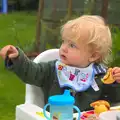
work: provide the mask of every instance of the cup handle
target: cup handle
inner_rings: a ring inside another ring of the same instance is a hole
[[[73,107],[78,113],[78,119],[76,120],[80,120],[81,114],[81,113],[78,107],[77,106],[73,106]]]
[[[49,103],[45,105],[43,109],[43,112],[44,116],[48,119],[46,120],[50,120],[50,117],[47,116],[46,111],[47,108],[50,104]]]

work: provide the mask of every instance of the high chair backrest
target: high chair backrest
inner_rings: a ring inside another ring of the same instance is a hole
[[[43,108],[44,104],[44,95],[42,89],[42,88],[32,85],[26,84],[26,90],[25,103],[29,103],[34,104],[42,108]],[[60,58],[59,57],[59,49],[49,49],[51,50],[47,50],[38,55],[34,60],[35,63],[44,62],[46,62]]]

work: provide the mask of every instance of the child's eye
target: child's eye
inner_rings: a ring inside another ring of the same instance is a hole
[[[62,40],[61,43],[62,44],[66,41]]]
[[[71,49],[72,48],[76,48],[77,47],[73,44],[70,44]]]

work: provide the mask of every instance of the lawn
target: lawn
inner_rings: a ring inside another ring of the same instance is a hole
[[[9,13],[6,15],[0,15],[0,48],[8,44],[12,44],[16,46],[16,45],[24,47],[24,46],[34,40],[35,36],[36,18],[36,14],[34,13],[20,12],[14,13]],[[25,87],[24,83],[21,82],[19,78],[17,78],[14,74],[10,72],[5,69],[3,60],[0,57],[0,120],[14,120],[15,118],[15,109],[16,105],[23,103],[24,103],[25,89]]]

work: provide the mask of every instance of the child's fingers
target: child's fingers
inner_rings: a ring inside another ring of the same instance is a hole
[[[13,46],[12,45],[8,45],[4,47],[0,50],[0,56],[4,59],[5,59],[7,55],[11,57],[9,58],[17,56],[12,54],[17,53],[18,55],[18,53],[17,49]],[[11,54],[11,55],[10,56],[10,54]]]
[[[10,58],[15,58],[19,55],[16,53],[12,53],[14,54],[10,54],[9,57]]]
[[[119,75],[118,77],[114,77],[115,81],[120,80],[120,79]]]
[[[10,55],[9,53],[9,58],[16,58],[18,55],[18,50],[13,46],[11,46],[10,49],[12,51]]]
[[[115,79],[117,83],[120,83],[120,68],[119,67],[115,67],[114,69],[113,67],[113,78]]]
[[[120,73],[120,68],[118,69],[116,69],[114,73],[113,71],[114,74]]]
[[[113,75],[117,73],[120,73],[120,68],[119,67],[115,67],[112,69],[112,73]]]
[[[3,47],[0,51],[0,55],[4,60],[9,49],[9,46],[5,46],[7,47]]]
[[[115,81],[118,83],[120,83],[120,79]]]
[[[120,73],[117,73],[113,75],[113,79],[117,81],[118,83],[120,80]]]
[[[119,72],[115,74],[113,74],[113,77],[119,77],[120,76],[120,72]]]
[[[10,46],[10,50],[16,52],[17,52],[17,50],[14,46]]]
[[[10,58],[16,58],[18,55],[18,51],[14,46],[10,46],[10,52],[9,50],[10,54],[8,55],[9,57]]]
[[[112,74],[114,74],[116,69],[118,68],[116,67],[115,66],[112,70]]]

